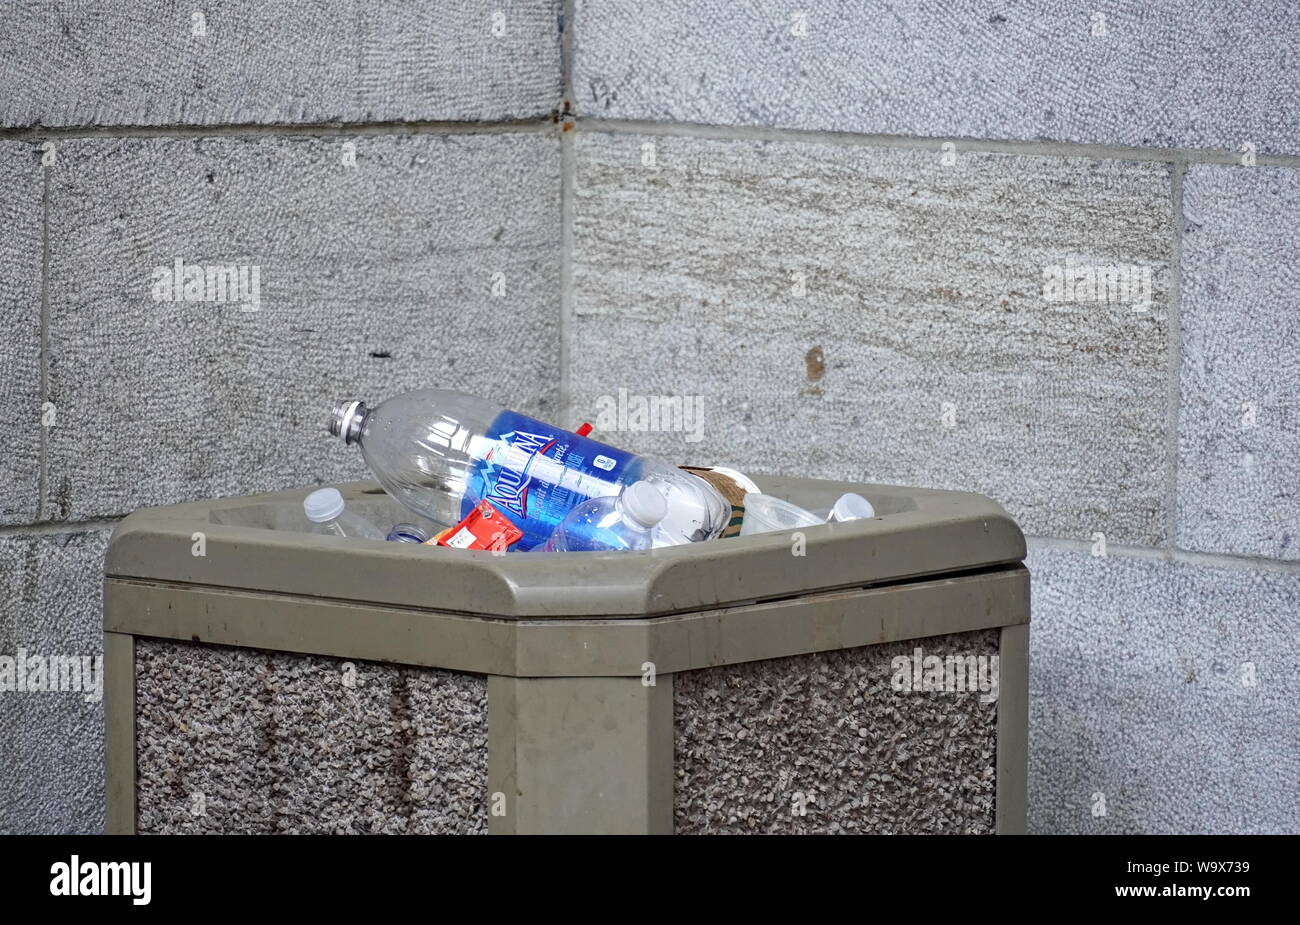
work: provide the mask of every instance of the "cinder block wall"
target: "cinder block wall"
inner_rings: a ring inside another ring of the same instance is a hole
[[[984,491],[1002,502],[1032,537],[1030,829],[1037,832],[1300,832],[1300,487],[1300,277],[1300,13],[1292,2],[988,0],[768,0],[740,5],[716,0],[578,3],[572,85],[580,128],[564,149],[572,186],[567,302],[573,402],[579,418],[616,393],[702,395],[708,415],[699,443],[680,434],[626,433],[621,442],[745,468]],[[1151,305],[1046,300],[1045,272],[1056,266],[1128,266],[1151,269]]]
[[[359,478],[361,459],[323,433],[332,401],[443,383],[508,401],[547,417],[560,415],[560,132],[552,117],[562,106],[560,2],[333,0],[308,4],[254,0],[111,0],[91,5],[25,0],[0,8],[0,318],[0,385],[10,421],[0,434],[0,654],[99,654],[101,561],[113,523],[139,506]],[[102,708],[77,693],[0,693],[0,831],[96,832],[103,825]],[[154,299],[155,271],[183,264],[257,267],[260,307]]]
[[[99,562],[112,523],[139,505],[332,481],[360,474],[357,461],[321,440],[322,411],[340,394],[378,395],[429,382],[456,385],[571,424],[593,419],[610,441],[676,458],[771,471],[981,490],[1001,500],[1033,537],[1030,829],[1043,832],[1300,832],[1300,659],[1294,639],[1300,601],[1297,255],[1300,251],[1299,17],[1285,0],[1234,6],[1201,0],[805,2],[329,2],[312,5],[207,0],[198,10],[158,0],[78,6],[30,0],[0,11],[0,243],[3,391],[12,418],[0,449],[0,652],[90,653],[97,647]],[[94,831],[102,821],[99,708],[72,695],[0,694],[0,830]],[[153,272],[176,261],[260,267],[260,308],[153,300]],[[1046,300],[1043,281],[1053,266],[1149,270],[1151,304]],[[648,433],[600,415],[622,393],[702,401],[700,428]]]

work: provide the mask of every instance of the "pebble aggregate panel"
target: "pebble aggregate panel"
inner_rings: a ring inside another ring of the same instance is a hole
[[[946,833],[991,834],[995,829],[997,703],[993,657],[999,653],[999,631],[989,630],[683,672],[674,675],[675,784],[675,830],[680,834],[755,833]],[[965,669],[974,656],[976,671],[965,676],[989,681],[990,693],[897,689],[896,682],[912,682],[916,650],[920,649],[922,678],[935,663],[925,664],[928,656],[961,658]]]
[[[481,675],[269,651],[141,639],[136,644],[136,720],[138,831],[144,833],[482,834],[487,831],[487,682]]]

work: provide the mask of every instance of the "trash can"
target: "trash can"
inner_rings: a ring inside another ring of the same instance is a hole
[[[997,504],[977,494],[760,476],[760,489],[810,509],[826,508],[846,490],[871,500],[876,518],[642,552],[501,554],[313,535],[285,528],[300,516],[305,490],[141,509],[117,526],[107,555],[104,610],[107,821],[110,832],[710,833],[787,832],[1023,832],[1025,823],[1029,583],[1022,532]],[[380,524],[409,519],[375,484],[341,486],[349,506]]]

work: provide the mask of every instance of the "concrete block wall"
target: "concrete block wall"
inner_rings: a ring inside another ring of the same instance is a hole
[[[1036,832],[1300,832],[1300,583],[1297,395],[1300,156],[1300,13],[1291,2],[911,0],[890,4],[824,0],[577,2],[572,85],[579,128],[566,143],[571,287],[565,291],[573,416],[588,419],[620,394],[697,396],[706,412],[695,431],[610,433],[627,446],[746,469],[977,490],[999,499],[1030,534],[1035,618],[1031,628],[1030,830]],[[1053,273],[1103,272],[1113,266],[1150,271],[1146,303],[1059,299],[1045,285]]]
[[[559,2],[289,2],[122,0],[86,5],[24,0],[0,8],[0,310],[7,335],[0,346],[0,392],[11,415],[0,441],[0,654],[97,656],[101,650],[100,582],[106,537],[117,520],[139,506],[353,479],[365,474],[360,457],[324,434],[325,419],[337,398],[379,396],[442,381],[551,417],[560,415],[560,142],[562,11]],[[102,705],[78,692],[0,692],[0,832],[93,832],[103,828]],[[179,259],[185,265],[247,267],[243,301],[184,301],[158,282]]]
[[[21,0],[0,11],[0,306],[9,335],[0,346],[0,385],[12,418],[0,445],[0,649],[93,654],[97,644],[99,563],[108,530],[133,507],[357,477],[360,461],[321,437],[322,412],[344,392],[370,397],[436,381],[484,394],[567,424],[595,421],[609,441],[690,462],[731,463],[743,469],[981,490],[1000,500],[1031,534],[1035,611],[1032,635],[1030,830],[1042,832],[1300,832],[1297,495],[1297,302],[1300,16],[1286,0],[1227,6],[1209,0],[958,2],[523,0],[288,4],[209,0],[196,10],[157,0],[73,7],[50,0]],[[26,757],[0,764],[0,831],[95,831],[102,823],[98,707],[70,694],[0,694],[0,754]],[[155,273],[177,261],[259,268],[259,307],[155,300]],[[704,412],[697,427],[650,433],[599,417],[621,395],[690,397]],[[1045,278],[1121,268],[1146,284],[1140,303],[1046,297]]]

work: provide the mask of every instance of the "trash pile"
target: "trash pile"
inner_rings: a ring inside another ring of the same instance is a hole
[[[330,433],[359,448],[375,478],[398,503],[432,525],[402,522],[383,529],[348,510],[337,488],[322,488],[306,497],[303,508],[311,533],[498,552],[644,550],[876,516],[871,503],[860,495],[845,494],[826,512],[810,512],[777,497],[765,495],[743,474],[728,468],[678,467],[660,459],[632,454],[589,438],[589,424],[572,433],[474,396],[450,390],[424,389],[397,395],[372,408],[357,399],[336,403],[329,424]]]

